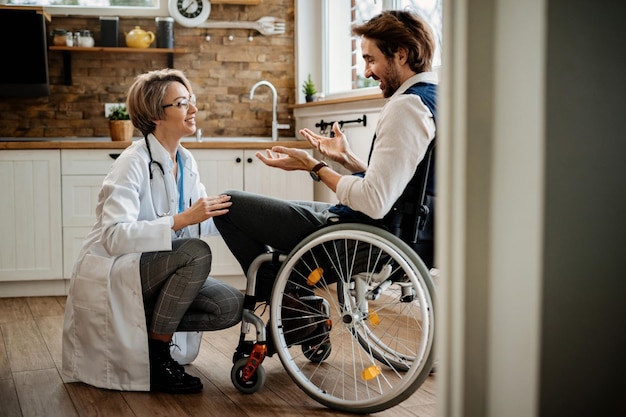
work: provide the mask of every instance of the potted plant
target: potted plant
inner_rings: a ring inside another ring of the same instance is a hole
[[[308,73],[308,77],[303,84],[302,89],[303,94],[304,92],[306,102],[311,102],[315,100],[315,97],[317,93],[317,91],[314,84],[311,79],[311,75],[309,74]]]
[[[111,109],[108,118],[111,137],[112,141],[131,141],[133,136],[134,129],[127,110],[124,105],[120,105]]]

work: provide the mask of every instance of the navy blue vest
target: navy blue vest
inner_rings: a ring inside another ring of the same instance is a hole
[[[434,260],[434,223],[435,201],[435,150],[436,142],[434,138],[429,145],[425,156],[418,166],[411,180],[388,214],[383,218],[383,224],[393,233],[410,245],[420,256],[428,268],[432,267]],[[406,90],[405,94],[414,94],[419,95],[422,101],[429,109],[433,115],[436,124],[437,121],[437,111],[436,102],[437,86],[429,83],[418,83]]]
[[[424,159],[420,162],[414,175],[403,192],[390,211],[382,220],[376,221],[363,214],[340,204],[332,207],[330,211],[339,215],[342,221],[355,221],[381,224],[394,234],[410,245],[420,256],[429,268],[433,266],[434,232],[435,175],[435,139],[433,139],[428,148]],[[437,86],[429,83],[419,82],[407,89],[404,94],[414,94],[419,95],[422,101],[429,109],[437,123],[437,108],[436,104]],[[368,160],[371,156],[376,136],[374,136]]]

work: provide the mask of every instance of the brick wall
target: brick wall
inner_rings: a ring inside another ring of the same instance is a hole
[[[249,91],[253,84],[263,79],[270,81],[278,91],[278,118],[280,123],[290,123],[292,131],[280,130],[280,137],[294,136],[294,122],[290,106],[296,101],[294,34],[294,0],[264,0],[261,4],[252,6],[232,5],[212,5],[210,20],[255,20],[264,16],[273,16],[286,19],[286,31],[285,35],[264,36],[255,31],[243,30],[188,28],[175,24],[175,47],[187,49],[187,54],[174,54],[174,67],[184,71],[192,83],[198,102],[197,126],[203,130],[203,136],[271,136],[272,98],[270,90],[264,87],[258,89],[253,100],[249,100]],[[168,67],[168,54],[72,52],[72,85],[64,85],[62,52],[48,51],[51,92],[49,97],[32,99],[16,98],[0,98],[0,137],[102,137],[109,137],[108,122],[104,115],[104,102],[125,102],[125,93],[136,75],[149,70]],[[48,33],[57,27],[74,31],[85,29],[91,30],[98,46],[100,38],[100,23],[98,17],[75,17],[53,16],[48,25]],[[123,34],[137,26],[156,33],[155,18],[120,17],[120,46],[125,46]],[[251,43],[247,38],[250,34],[255,35]],[[235,37],[231,42],[227,37],[230,33]],[[210,42],[204,38],[208,33],[211,37]]]

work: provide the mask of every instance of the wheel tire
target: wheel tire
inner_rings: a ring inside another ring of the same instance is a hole
[[[248,381],[243,381],[242,376],[243,370],[247,364],[248,358],[242,358],[235,363],[231,370],[231,381],[236,388],[241,392],[247,394],[251,394],[260,390],[264,385],[266,377],[265,371],[263,367],[259,366],[256,371]]]

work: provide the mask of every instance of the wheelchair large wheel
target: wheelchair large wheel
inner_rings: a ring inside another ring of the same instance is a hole
[[[323,228],[306,238],[287,256],[276,279],[270,302],[270,318],[271,332],[278,354],[285,369],[297,385],[316,401],[333,409],[355,413],[373,413],[393,407],[413,394],[429,375],[434,359],[434,287],[428,270],[416,253],[397,237],[377,227],[360,224],[338,224]],[[324,355],[314,362],[303,353],[311,348],[324,347]]]

